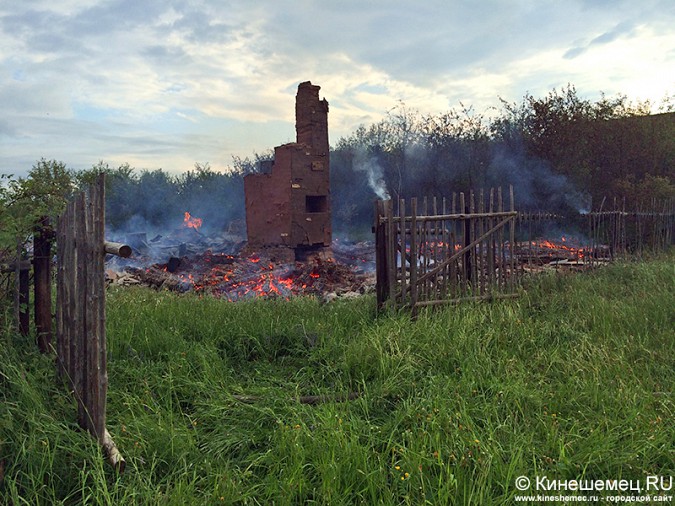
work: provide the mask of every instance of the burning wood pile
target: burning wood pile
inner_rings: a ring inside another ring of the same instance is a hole
[[[288,298],[300,295],[314,295],[329,300],[342,296],[355,296],[374,290],[375,279],[372,271],[374,248],[372,243],[355,244],[335,241],[335,260],[312,256],[305,262],[286,262],[263,249],[258,253],[244,252],[245,241],[236,235],[221,233],[206,235],[200,231],[202,221],[186,212],[182,227],[165,236],[157,236],[149,240],[144,233],[127,234],[123,239],[135,250],[132,259],[109,259],[106,274],[109,283],[120,285],[143,285],[158,289],[207,294],[230,301],[246,300],[259,297],[270,298]]]
[[[563,236],[555,240],[539,239],[517,242],[514,249],[515,257],[525,270],[539,270],[546,267],[558,267],[583,268],[595,264],[609,261],[610,257],[609,247],[603,245],[592,247],[583,246],[579,241],[570,239]]]
[[[305,261],[288,262],[285,258],[275,256],[272,250],[261,249],[253,253],[247,248],[245,238],[239,234],[221,231],[207,234],[202,231],[202,220],[185,211],[181,226],[170,233],[148,239],[146,233],[131,233],[118,238],[131,246],[135,254],[129,260],[116,257],[109,258],[106,274],[109,283],[119,285],[142,285],[158,289],[206,294],[230,301],[248,300],[255,298],[289,298],[301,295],[318,296],[324,300],[355,296],[373,291],[375,284],[375,245],[371,240],[357,243],[335,239],[332,244],[333,259],[327,259],[320,256],[311,256]],[[608,247],[587,248],[574,239],[562,237],[555,240],[541,239],[516,242],[513,252],[517,263],[523,270],[531,272],[558,267],[576,269],[609,259]],[[449,246],[458,251],[462,245],[428,241],[419,245],[418,260],[432,265]],[[498,264],[507,260],[496,258]]]

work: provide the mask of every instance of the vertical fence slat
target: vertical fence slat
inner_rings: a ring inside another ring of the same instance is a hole
[[[403,308],[406,304],[407,286],[407,270],[406,266],[407,262],[407,235],[406,228],[407,226],[405,218],[406,214],[406,210],[405,199],[399,199],[399,207],[400,247],[400,255],[401,295],[400,304]]]
[[[506,255],[504,241],[504,231],[502,227],[499,231],[500,268],[499,274],[500,284],[499,288],[502,290],[506,290]],[[502,213],[504,211],[502,190],[501,186],[497,188],[498,212]]]
[[[516,288],[516,280],[515,249],[515,226],[516,220],[515,216],[511,216],[509,223],[509,248],[510,270],[510,276],[509,291],[514,291]],[[514,191],[512,185],[509,185],[510,212],[515,212]]]
[[[384,208],[386,223],[386,241],[388,253],[386,263],[387,261],[388,295],[388,299],[394,302],[397,279],[397,250],[396,246],[398,237],[397,230],[397,225],[394,221],[393,204],[393,200],[387,200],[384,204]]]
[[[64,251],[66,242],[64,224],[67,215],[67,211],[58,219],[56,238],[58,251],[57,252],[59,260],[56,271],[56,323],[57,321],[56,335],[57,369],[59,377],[64,377],[66,371],[63,359],[64,355],[64,327],[65,313],[67,309],[67,300],[65,296],[65,266],[63,261]]]
[[[447,222],[444,218],[438,221],[438,231],[440,244],[441,246],[438,251],[438,256],[436,261],[442,261],[449,256],[449,242],[448,237]],[[448,285],[450,274],[450,265],[446,265],[443,270],[439,273],[438,288],[438,294],[439,298],[444,298],[448,296]],[[439,204],[438,212],[442,215],[447,214],[447,201],[445,197],[441,197]]]
[[[86,224],[83,218],[85,214],[85,194],[79,194],[76,200],[75,218],[82,217],[74,220],[75,245],[79,267],[75,272],[76,280],[74,294],[76,301],[73,309],[75,314],[74,319],[74,327],[71,345],[72,369],[75,396],[78,402],[78,423],[87,430],[91,429],[86,411],[87,397],[84,387],[86,383],[87,359],[86,340],[81,340],[81,333],[86,331],[86,317],[87,293],[86,278],[88,267],[87,263],[88,259],[85,245],[86,241]]]
[[[438,232],[438,224],[439,220],[435,219],[433,221],[432,236],[433,248],[431,260],[434,267],[438,264],[439,255],[439,251],[442,247],[442,242],[439,241]],[[432,297],[437,298],[441,298],[439,287],[442,276],[442,271],[435,276],[432,285]],[[438,205],[436,195],[432,199],[432,212],[433,216],[438,216]]]
[[[459,296],[459,289],[460,285],[458,279],[460,275],[459,266],[460,258],[450,263],[450,277],[451,275],[449,286],[451,291],[450,296],[451,298],[455,298]],[[456,251],[457,239],[457,234],[456,227],[458,220],[450,220],[449,254],[452,255]],[[456,211],[457,195],[454,191],[452,194],[451,207],[451,214],[455,215]]]
[[[410,270],[411,274],[410,279],[410,289],[411,295],[410,306],[415,314],[418,295],[418,287],[417,283],[418,271],[418,249],[417,212],[417,200],[414,196],[411,200],[411,220],[410,231],[411,235],[410,242]]]
[[[468,252],[462,256],[461,269],[461,294],[466,295],[468,288],[469,254]],[[460,248],[465,246],[470,243],[468,239],[466,220],[464,219],[459,222],[460,228],[459,232],[461,235]],[[459,213],[464,214],[467,212],[464,192],[459,192]]]
[[[487,241],[482,239],[478,246],[478,264],[477,269],[479,274],[478,279],[479,295],[484,295],[486,292],[486,277],[485,279],[486,269]],[[482,214],[485,213],[485,203],[483,190],[481,189],[478,196],[478,212]],[[477,233],[479,237],[482,237],[485,230],[484,226],[486,218],[481,217],[477,219]]]
[[[494,290],[495,278],[495,237],[493,233],[488,240],[488,283],[490,291]],[[494,188],[491,188],[489,195],[488,211],[491,215],[494,211]],[[495,221],[493,217],[489,218],[488,217],[487,226],[489,230],[495,225]]]
[[[92,380],[93,397],[92,402],[95,414],[94,422],[97,439],[102,443],[105,430],[105,411],[107,388],[105,326],[104,261],[105,256],[104,247],[104,221],[105,217],[104,188],[103,174],[101,174],[92,189],[92,236],[91,241],[93,252],[93,271],[91,276],[92,289],[93,315],[94,319],[92,325],[95,338],[95,346],[93,357],[95,368]]]
[[[376,291],[377,307],[380,311],[383,307],[389,292],[387,284],[387,268],[386,261],[388,254],[386,246],[385,229],[385,225],[382,221],[384,217],[384,201],[379,200],[375,202],[375,221],[374,225],[376,254],[375,258],[376,270]]]

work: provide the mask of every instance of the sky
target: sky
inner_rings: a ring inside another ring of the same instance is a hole
[[[0,0],[0,173],[22,176],[41,158],[60,160],[72,169],[86,169],[102,161],[114,167],[127,163],[136,168],[181,173],[207,162],[217,172],[231,168],[234,156],[246,157],[295,140],[294,109],[297,84],[308,80],[321,86],[321,96],[330,102],[329,131],[331,145],[362,125],[375,124],[400,103],[423,114],[439,114],[468,105],[481,113],[500,106],[500,99],[520,103],[526,94],[544,98],[551,90],[574,85],[580,97],[591,100],[625,94],[631,101],[651,100],[655,112],[664,99],[675,96],[675,3],[671,0],[514,0],[510,1],[404,0]]]

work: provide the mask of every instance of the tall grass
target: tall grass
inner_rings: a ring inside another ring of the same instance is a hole
[[[557,479],[642,479],[646,475],[672,475],[675,470],[673,410],[675,299],[675,269],[671,256],[644,263],[622,263],[581,275],[550,274],[529,281],[518,300],[454,307],[421,314],[414,322],[405,313],[376,316],[372,297],[324,304],[312,298],[236,303],[136,288],[115,289],[108,292],[109,389],[108,427],[126,459],[127,473],[118,477],[105,462],[97,445],[76,427],[73,401],[55,377],[53,359],[39,355],[29,341],[6,331],[0,351],[0,460],[4,469],[0,498],[10,504],[513,504],[515,476],[546,476]],[[357,400],[309,405],[298,403],[296,397],[311,394],[339,395],[359,391]],[[255,402],[241,402],[235,395],[255,396]]]

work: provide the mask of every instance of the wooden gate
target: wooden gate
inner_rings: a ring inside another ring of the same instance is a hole
[[[375,215],[377,296],[378,308],[390,305],[396,308],[410,307],[414,314],[421,307],[452,303],[510,297],[515,296],[518,275],[513,254],[516,212],[514,208],[513,189],[509,189],[508,211],[505,207],[501,187],[485,193],[453,194],[451,199],[423,199],[421,211],[417,198],[398,200],[395,213],[393,200],[377,201]]]

